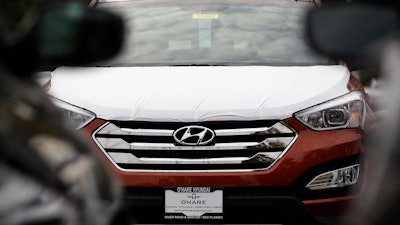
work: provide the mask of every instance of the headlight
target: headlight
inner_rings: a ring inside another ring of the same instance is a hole
[[[334,99],[298,112],[294,114],[295,118],[310,128],[316,130],[330,130],[344,128],[356,128],[363,129],[364,127],[365,102],[363,96],[360,92],[351,92],[349,93]]]
[[[86,125],[94,119],[95,119],[95,114],[87,110],[78,107],[58,99],[54,98],[52,98],[52,99],[55,104],[55,105],[59,107],[63,113],[66,119],[71,122],[73,126],[77,129],[80,129]]]

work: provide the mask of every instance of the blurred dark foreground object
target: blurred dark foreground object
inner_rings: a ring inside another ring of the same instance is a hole
[[[8,40],[0,42],[0,60],[21,75],[23,74],[28,75],[34,70],[54,68],[58,66],[78,66],[109,58],[115,55],[120,49],[124,31],[123,26],[122,19],[116,15],[93,8],[90,8],[78,2],[71,1],[71,3],[53,4],[44,5],[36,17],[31,18],[35,23],[18,29],[18,35],[24,34],[23,37],[14,35],[17,42]],[[28,0],[15,0],[24,2]],[[20,31],[22,29],[27,31]]]
[[[382,98],[378,104],[387,111],[381,123],[377,125],[375,133],[366,140],[369,144],[369,152],[370,163],[369,167],[370,179],[367,183],[364,194],[359,202],[354,205],[359,213],[358,217],[354,220],[344,222],[343,224],[360,225],[397,224],[400,217],[400,179],[398,175],[400,168],[400,152],[398,148],[400,140],[400,131],[399,127],[400,115],[400,45],[399,32],[400,4],[396,1],[359,1],[352,3],[335,3],[326,4],[321,7],[310,12],[307,21],[307,34],[311,44],[318,52],[341,59],[358,68],[378,67],[379,76],[387,85],[381,91]]]
[[[32,24],[24,27],[13,27],[16,23],[4,24],[13,19],[5,18],[5,13],[0,14],[0,144],[0,225],[11,225],[122,225],[127,224],[122,199],[122,190],[117,180],[104,165],[92,149],[63,118],[58,109],[52,104],[47,95],[34,81],[32,77],[34,71],[40,68],[50,68],[62,65],[81,65],[113,56],[119,50],[122,40],[123,28],[121,19],[109,13],[95,10],[75,2],[70,4],[62,4],[43,9],[41,14],[30,18],[36,18]],[[19,3],[32,3],[36,8],[42,1],[14,0],[17,7]],[[8,6],[12,5],[12,1],[1,1]],[[12,15],[23,15],[17,18],[22,18],[24,14],[8,13]]]
[[[381,4],[371,4],[354,3],[343,5],[336,3],[329,3],[318,8],[314,8],[309,14],[307,24],[307,32],[311,45],[319,52],[338,58],[344,58],[349,59],[363,55],[367,55],[371,51],[378,51],[377,46],[381,47],[391,36],[393,36],[399,27],[398,14],[395,8]]]

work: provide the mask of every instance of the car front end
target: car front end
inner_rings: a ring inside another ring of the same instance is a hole
[[[132,36],[127,45],[140,46],[136,58],[122,58],[130,62],[75,68],[62,67],[53,71],[49,93],[65,114],[98,151],[104,161],[117,175],[124,186],[127,205],[131,208],[132,219],[139,223],[270,223],[295,224],[302,221],[308,224],[334,224],[352,214],[351,203],[361,195],[367,175],[367,155],[364,149],[365,136],[369,129],[372,113],[361,83],[345,66],[312,56],[303,45],[291,59],[282,59],[287,44],[279,45],[287,33],[268,47],[258,46],[256,55],[251,48],[266,41],[253,35],[263,32],[258,29],[269,24],[279,33],[280,26],[268,21],[285,16],[289,19],[286,23],[289,29],[308,3],[293,1],[264,3],[255,0],[245,4],[238,1],[226,1],[222,4],[190,4],[177,1],[173,8],[159,0],[148,5],[140,1],[105,3],[116,4],[117,11],[136,6]],[[261,23],[226,18],[244,18],[239,14],[260,16]],[[181,32],[188,27],[176,21],[182,16],[187,16],[187,23],[191,23],[195,29],[191,32]],[[149,13],[153,13],[159,27],[145,27]],[[178,24],[173,30],[163,16],[176,15],[171,19]],[[166,43],[168,55],[160,48],[154,52],[154,45]],[[287,6],[295,6],[292,12],[284,15]],[[213,59],[222,52],[227,53],[224,59]],[[227,32],[235,36],[225,36],[223,40],[217,37]],[[146,53],[155,54],[157,59],[150,60]],[[148,35],[157,30],[162,30],[156,35]],[[152,39],[162,40],[155,44]],[[190,42],[191,35],[197,38]],[[234,33],[238,29],[244,33]],[[246,28],[245,24],[255,25]],[[174,30],[180,31],[178,36]]]

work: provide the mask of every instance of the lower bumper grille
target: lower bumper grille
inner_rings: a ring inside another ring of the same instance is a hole
[[[278,188],[224,188],[224,204],[223,209],[224,213],[223,220],[165,220],[163,217],[165,211],[164,206],[164,192],[163,188],[128,188],[126,191],[126,197],[125,201],[126,205],[129,210],[129,214],[136,223],[147,224],[240,224],[299,224],[300,220],[304,224],[318,224],[314,217],[299,199],[294,196],[295,191],[289,188],[280,187]]]

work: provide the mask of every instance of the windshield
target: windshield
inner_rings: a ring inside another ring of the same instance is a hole
[[[316,55],[310,50],[303,38],[303,17],[308,7],[314,7],[314,2],[288,1],[283,0],[265,1],[231,1],[227,0],[219,1],[198,0],[192,1],[115,1],[99,4],[99,7],[114,11],[121,15],[124,19],[126,24],[126,39],[120,55],[105,64],[110,65],[114,64],[125,65],[140,63],[152,64],[157,63],[173,65],[188,64],[222,64],[248,63],[297,65],[306,64],[327,64],[329,59]]]

